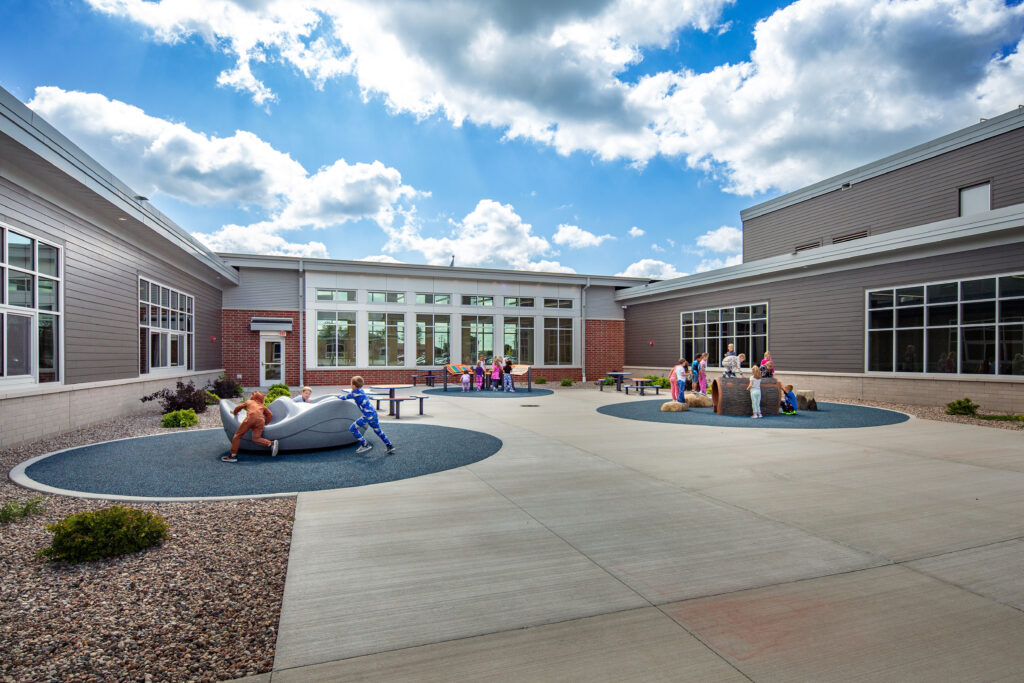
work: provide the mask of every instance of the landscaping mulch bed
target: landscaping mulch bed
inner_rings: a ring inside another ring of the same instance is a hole
[[[854,400],[824,397],[820,400],[838,403],[847,403],[888,409],[903,412],[918,418],[939,421],[980,426],[1001,429],[1024,430],[1024,423],[1009,421],[985,420],[975,417],[959,415],[949,415],[945,413],[945,407],[924,406],[884,402],[861,400]]]
[[[73,566],[36,559],[36,553],[53,539],[45,527],[68,514],[109,506],[111,502],[45,495],[44,512],[0,526],[0,640],[5,644],[0,663],[0,681],[197,681],[224,680],[271,671],[293,525],[294,498],[281,498],[197,503],[131,503],[127,505],[163,514],[169,525],[168,538],[161,546],[118,558]],[[88,443],[170,431],[160,429],[158,413],[128,417],[0,451],[0,465],[6,470],[36,455]],[[0,484],[0,501],[17,500],[23,502],[39,493],[19,488],[4,477]],[[202,414],[197,429],[221,426],[215,407]]]

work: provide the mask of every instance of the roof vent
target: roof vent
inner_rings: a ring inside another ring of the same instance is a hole
[[[820,241],[815,241],[796,246],[793,253],[798,253],[812,249],[820,247],[821,245]]]
[[[854,240],[867,237],[869,233],[867,229],[835,237],[831,240],[833,244],[837,244]]]

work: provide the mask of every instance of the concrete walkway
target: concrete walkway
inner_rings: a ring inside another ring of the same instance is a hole
[[[735,430],[639,422],[598,415],[598,405],[628,399],[621,393],[576,389],[531,399],[488,402],[432,397],[424,422],[486,431],[505,441],[497,455],[464,468],[397,482],[299,495],[273,675],[260,677],[279,682],[324,680],[887,681],[1021,680],[1024,654],[1024,433],[916,420],[886,427],[840,430]]]

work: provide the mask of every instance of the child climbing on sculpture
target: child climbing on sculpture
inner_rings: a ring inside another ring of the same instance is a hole
[[[751,377],[746,388],[750,393],[752,409],[752,418],[762,418],[761,407],[761,374],[759,366],[752,366],[751,371]]]
[[[235,407],[232,411],[232,415],[237,415],[241,410],[246,410],[246,417],[242,422],[233,437],[229,455],[222,456],[222,461],[232,463],[237,462],[237,455],[241,441],[246,432],[252,430],[252,439],[254,443],[272,448],[271,456],[277,456],[279,445],[277,440],[272,442],[262,437],[263,431],[267,423],[271,421],[273,417],[272,413],[264,404],[265,395],[255,390],[245,402]]]
[[[366,440],[360,431],[359,427],[369,426],[377,435],[386,446],[386,454],[394,453],[394,447],[380,427],[378,416],[369,399],[363,391],[364,379],[360,376],[354,376],[351,380],[351,392],[337,397],[343,400],[350,399],[354,401],[362,414],[362,416],[352,423],[349,429],[361,445],[355,453],[362,453],[370,451],[373,447]]]

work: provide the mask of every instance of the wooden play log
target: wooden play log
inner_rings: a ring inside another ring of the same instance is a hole
[[[753,415],[749,391],[747,387],[750,377],[723,377],[716,378],[712,385],[712,397],[713,407],[716,413],[722,415]],[[763,415],[778,415],[782,396],[781,385],[773,378],[766,378],[761,380],[761,411]]]

